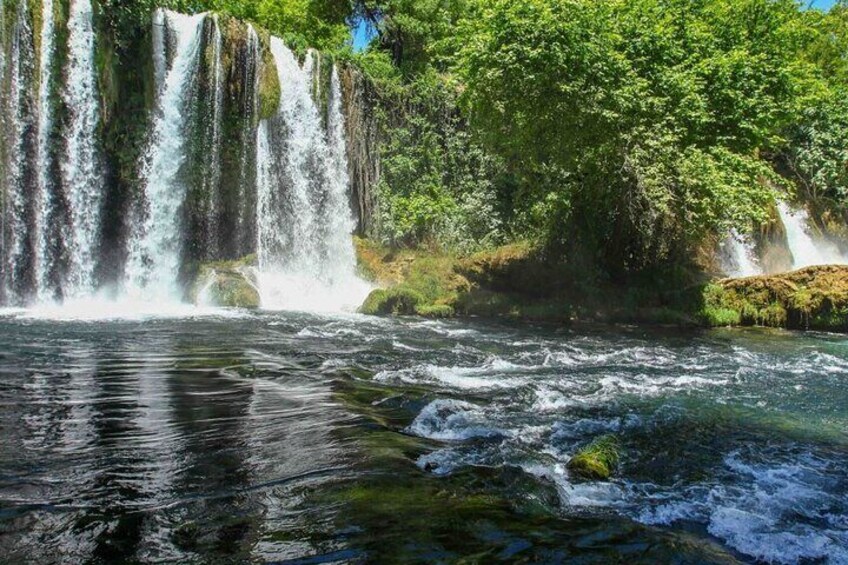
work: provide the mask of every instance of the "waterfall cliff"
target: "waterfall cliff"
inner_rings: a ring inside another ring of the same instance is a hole
[[[0,305],[23,305],[107,297],[155,303],[185,299],[202,264],[256,256],[258,282],[265,307],[333,309],[357,304],[366,288],[356,276],[352,232],[368,233],[374,217],[373,187],[379,178],[376,133],[367,81],[314,50],[299,57],[281,41],[246,23],[216,14],[185,15],[160,8],[151,15],[149,27],[128,38],[117,37],[89,0],[42,0],[1,5],[0,71],[2,203],[0,249]]]

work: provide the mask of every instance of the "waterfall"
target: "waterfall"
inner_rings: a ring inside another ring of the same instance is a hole
[[[280,104],[276,116],[260,122],[257,145],[257,173],[258,195],[257,218],[260,293],[263,307],[275,309],[334,310],[359,306],[369,287],[355,275],[355,255],[351,238],[354,224],[349,204],[349,181],[347,173],[341,99],[338,77],[334,78],[329,96],[327,128],[322,124],[321,114],[312,95],[313,82],[310,69],[301,67],[293,53],[277,38],[271,38],[271,49],[277,68],[281,89]]]
[[[38,147],[37,151],[38,177],[36,200],[36,211],[33,228],[37,237],[35,262],[37,294],[40,299],[47,299],[51,293],[48,280],[53,267],[47,223],[49,219],[53,196],[50,161],[51,153],[50,143],[53,124],[53,111],[50,101],[52,80],[51,79],[55,49],[54,13],[53,0],[42,0],[42,15],[41,44],[39,58]]]
[[[27,303],[36,296],[38,286],[36,270],[38,236],[36,222],[39,190],[38,155],[38,101],[33,94],[38,80],[34,58],[36,38],[31,25],[27,2],[19,2],[9,45],[7,87],[4,112],[6,119],[4,166],[3,284],[0,294],[4,303]]]
[[[190,105],[200,57],[203,25],[206,15],[187,16],[166,10],[162,16],[167,24],[167,33],[175,38],[173,63],[165,75],[157,103],[157,111],[149,145],[142,169],[143,198],[142,207],[131,233],[125,286],[129,294],[136,298],[164,300],[179,298],[178,279],[181,264],[181,222],[180,213],[186,194],[186,185],[180,175],[186,156],[188,118],[192,109]]]
[[[94,290],[94,274],[103,196],[102,164],[96,143],[99,118],[99,102],[97,92],[95,64],[95,37],[92,20],[93,16],[91,0],[72,0],[68,25],[68,59],[65,72],[66,84],[63,98],[68,112],[67,130],[65,134],[65,150],[61,169],[64,186],[67,192],[68,205],[67,231],[64,238],[68,263],[63,293],[66,298],[77,298],[91,294]]]
[[[786,202],[778,202],[778,208],[781,219],[786,229],[787,240],[790,251],[793,257],[793,270],[813,265],[836,264],[843,264],[848,263],[848,258],[844,257],[832,243],[822,239],[814,239],[809,230],[809,219],[806,211],[802,209],[792,210]]]
[[[122,79],[137,88],[150,82],[153,105],[141,156],[113,146],[123,133],[139,131],[120,122],[145,107],[140,93],[131,100],[130,112],[123,114],[100,96],[94,0],[45,0],[34,2],[0,3],[0,125],[0,304],[49,308],[90,308],[99,303],[101,286],[120,287],[127,306],[181,301],[200,262],[241,258],[257,252],[262,301],[265,307],[281,309],[334,310],[358,307],[370,287],[356,276],[346,137],[339,70],[311,50],[303,64],[277,37],[265,46],[254,27],[202,14],[189,16],[162,9],[153,14],[151,65],[136,65],[151,77],[121,74],[131,67],[118,57],[106,63],[124,69],[105,78],[111,92],[120,92]],[[260,120],[266,78],[279,80],[280,94],[275,115]],[[138,165],[136,178],[131,174],[133,161]]]
[[[720,247],[720,258],[723,271],[730,277],[745,277],[763,274],[762,270],[758,264],[754,247],[750,239],[738,233],[734,228]]]

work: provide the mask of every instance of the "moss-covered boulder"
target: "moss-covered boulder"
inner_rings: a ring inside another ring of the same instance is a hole
[[[711,326],[761,326],[807,330],[848,332],[848,266],[831,265],[811,267],[784,274],[722,280],[707,286],[704,292],[704,305],[702,313],[705,322]]]
[[[196,280],[192,290],[192,299],[196,304],[225,307],[254,309],[260,307],[260,298],[257,281],[255,275],[255,257],[251,256],[238,261],[208,263],[201,266]]]
[[[418,292],[412,289],[402,286],[385,289],[378,289],[371,292],[360,309],[360,313],[371,315],[414,315],[418,313],[418,308],[424,305],[424,297]]]
[[[613,435],[605,435],[597,438],[589,444],[578,450],[568,463],[567,468],[574,474],[584,479],[599,480],[608,480],[615,470],[620,458],[620,444],[617,437]]]

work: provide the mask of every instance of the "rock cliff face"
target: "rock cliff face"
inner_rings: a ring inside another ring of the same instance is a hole
[[[348,143],[348,158],[352,205],[357,218],[357,234],[364,237],[374,237],[379,231],[378,201],[376,191],[381,175],[379,148],[380,139],[379,126],[376,116],[377,96],[372,83],[357,69],[347,65],[341,72],[341,79],[344,96],[343,106],[344,110]]]

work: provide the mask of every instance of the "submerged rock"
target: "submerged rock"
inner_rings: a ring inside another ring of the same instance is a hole
[[[703,316],[707,324],[714,326],[763,326],[805,330],[848,331],[848,266],[827,265],[807,268],[785,274],[721,280],[707,287],[704,293],[704,303]]]
[[[201,266],[194,286],[192,299],[196,304],[213,306],[254,309],[260,307],[260,298],[255,271],[255,256],[250,256],[241,260],[235,261],[209,263]]]
[[[568,469],[576,475],[586,479],[605,480],[609,478],[617,466],[620,458],[619,453],[620,446],[617,437],[613,435],[605,435],[597,438],[577,452],[568,463]]]

